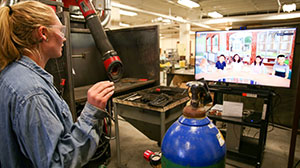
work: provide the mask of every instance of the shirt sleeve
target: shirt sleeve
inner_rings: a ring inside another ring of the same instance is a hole
[[[34,166],[39,168],[58,167],[80,167],[87,163],[88,161],[93,155],[98,145],[99,139],[101,133],[98,128],[101,121],[105,116],[105,112],[99,110],[93,106],[87,103],[76,123],[72,123],[71,129],[66,129],[64,122],[62,118],[65,115],[60,115],[61,111],[57,109],[57,105],[52,102],[47,95],[40,94],[31,97],[20,105],[20,111],[15,120],[15,131],[23,154],[31,160]],[[64,112],[70,113],[70,111],[68,110]]]
[[[285,72],[288,73],[289,73],[289,66],[287,64],[285,67]]]

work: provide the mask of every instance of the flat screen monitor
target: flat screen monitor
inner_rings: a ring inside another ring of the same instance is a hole
[[[296,32],[296,28],[274,28],[270,29],[255,29],[243,30],[221,31],[215,31],[195,32],[195,80],[202,78],[209,81],[254,85],[270,86],[275,87],[290,87],[291,80],[292,66],[294,55]]]

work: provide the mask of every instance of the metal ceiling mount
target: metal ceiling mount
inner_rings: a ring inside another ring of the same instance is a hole
[[[96,4],[96,10],[100,12],[99,16],[101,21],[101,25],[104,27],[109,23],[111,16],[111,0],[93,0],[93,3]],[[8,5],[11,6],[14,4],[18,3],[21,0],[0,0],[0,7]],[[82,15],[79,9],[80,8],[76,6],[76,7],[73,6],[69,8],[71,13],[75,13],[81,15]],[[62,3],[62,0],[55,0],[58,2]],[[70,17],[76,17],[74,15]],[[82,18],[84,21],[83,15]],[[99,7],[102,6],[104,7]]]
[[[281,4],[280,0],[277,0],[279,8],[278,6],[278,13],[280,13],[281,8]]]
[[[101,15],[101,18],[100,16],[102,26],[104,27],[109,23],[111,16],[111,0],[104,0],[103,15]]]
[[[11,6],[16,3],[20,1],[17,0],[0,0],[0,7],[7,5]]]
[[[99,17],[101,21],[101,25],[104,27],[109,23],[111,16],[111,0],[93,0],[92,2],[94,5],[97,12],[97,16]],[[71,19],[80,20],[85,21],[85,20],[78,6],[71,6],[70,5],[69,10],[71,14]]]

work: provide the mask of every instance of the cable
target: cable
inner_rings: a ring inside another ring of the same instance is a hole
[[[240,168],[240,166],[235,165],[231,163],[226,162],[226,166],[227,165],[237,168]]]
[[[249,129],[246,135],[249,136],[249,134],[251,130],[252,127],[249,127]]]
[[[60,70],[58,63],[58,61],[59,60],[55,59],[55,62],[58,74],[59,78],[60,79],[61,79],[61,75]]]
[[[274,127],[284,130],[291,131],[292,129],[287,127],[276,124],[273,124]]]
[[[94,161],[99,159],[100,158],[108,151],[109,145],[110,143],[108,142],[110,141],[105,138],[105,132],[107,131],[103,130],[103,135],[102,133],[101,136],[99,140],[99,144],[100,142],[102,143],[98,145],[96,151],[93,156],[90,160],[90,161]],[[105,118],[103,121],[104,125],[105,123]],[[101,126],[102,128],[103,129],[103,125]]]
[[[110,122],[109,127],[110,133],[106,135],[105,136],[106,139],[111,140],[113,140],[117,137],[114,136],[113,138],[111,135],[112,126],[111,122]],[[107,113],[109,116],[108,118],[112,120],[109,121],[113,120],[112,121],[115,123],[115,121],[111,115]],[[127,122],[127,121],[123,119],[118,117],[118,120],[121,121]]]
[[[58,62],[58,61],[56,58],[55,61],[56,66],[59,79],[59,86],[58,84],[59,88],[58,86],[59,90],[59,95],[62,96],[63,96],[64,92],[64,87],[66,86],[62,86],[60,85],[61,83],[62,77]]]
[[[300,160],[295,164],[294,168],[298,167],[297,166],[300,162]]]
[[[108,107],[109,112],[106,111],[106,112],[108,116],[108,120],[109,124],[108,123],[109,127],[109,134],[103,136],[107,139],[110,140],[113,140],[117,137],[113,136],[115,137],[110,136],[112,135],[111,130],[112,132],[112,121],[116,122],[115,121],[112,115],[112,101],[111,97],[108,101],[107,105]]]
[[[275,98],[273,102],[271,110],[271,115],[270,113],[271,117],[271,121],[272,119],[271,123],[274,123],[274,113],[276,108],[280,103],[281,105],[281,96],[279,94],[275,93],[273,94],[275,94]],[[277,118],[278,122],[281,123],[279,118]]]
[[[106,113],[108,117],[107,118],[109,123],[107,123],[109,131],[110,132],[103,136],[108,140],[113,140],[117,138],[114,135],[112,138],[111,134],[112,136],[112,120],[115,124],[115,120],[113,116],[113,106],[112,99],[109,99],[108,103],[107,104],[108,111],[104,110],[102,111]],[[127,121],[121,118],[120,119],[118,115],[118,120],[127,122]]]
[[[272,132],[274,129],[274,124],[271,124],[271,126],[272,126],[270,130],[268,130],[268,132]]]
[[[257,131],[253,136],[254,139],[256,136],[260,131]]]
[[[104,137],[108,140],[113,140],[117,137],[113,136],[115,137],[110,136],[112,135],[111,130],[112,132],[112,124],[110,118],[109,121],[110,119],[110,124],[108,124],[109,126],[109,134],[104,135]]]
[[[109,143],[104,143],[102,144],[107,144],[103,150],[103,151],[94,158],[91,158],[90,161],[94,161],[99,159],[99,158],[103,156],[103,155],[107,150],[109,145],[108,144]],[[99,149],[99,146],[98,147]]]

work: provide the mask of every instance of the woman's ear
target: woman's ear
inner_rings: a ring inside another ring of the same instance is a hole
[[[38,29],[38,39],[41,39],[38,41],[45,41],[43,40],[48,41],[48,29],[44,26],[40,26]]]

